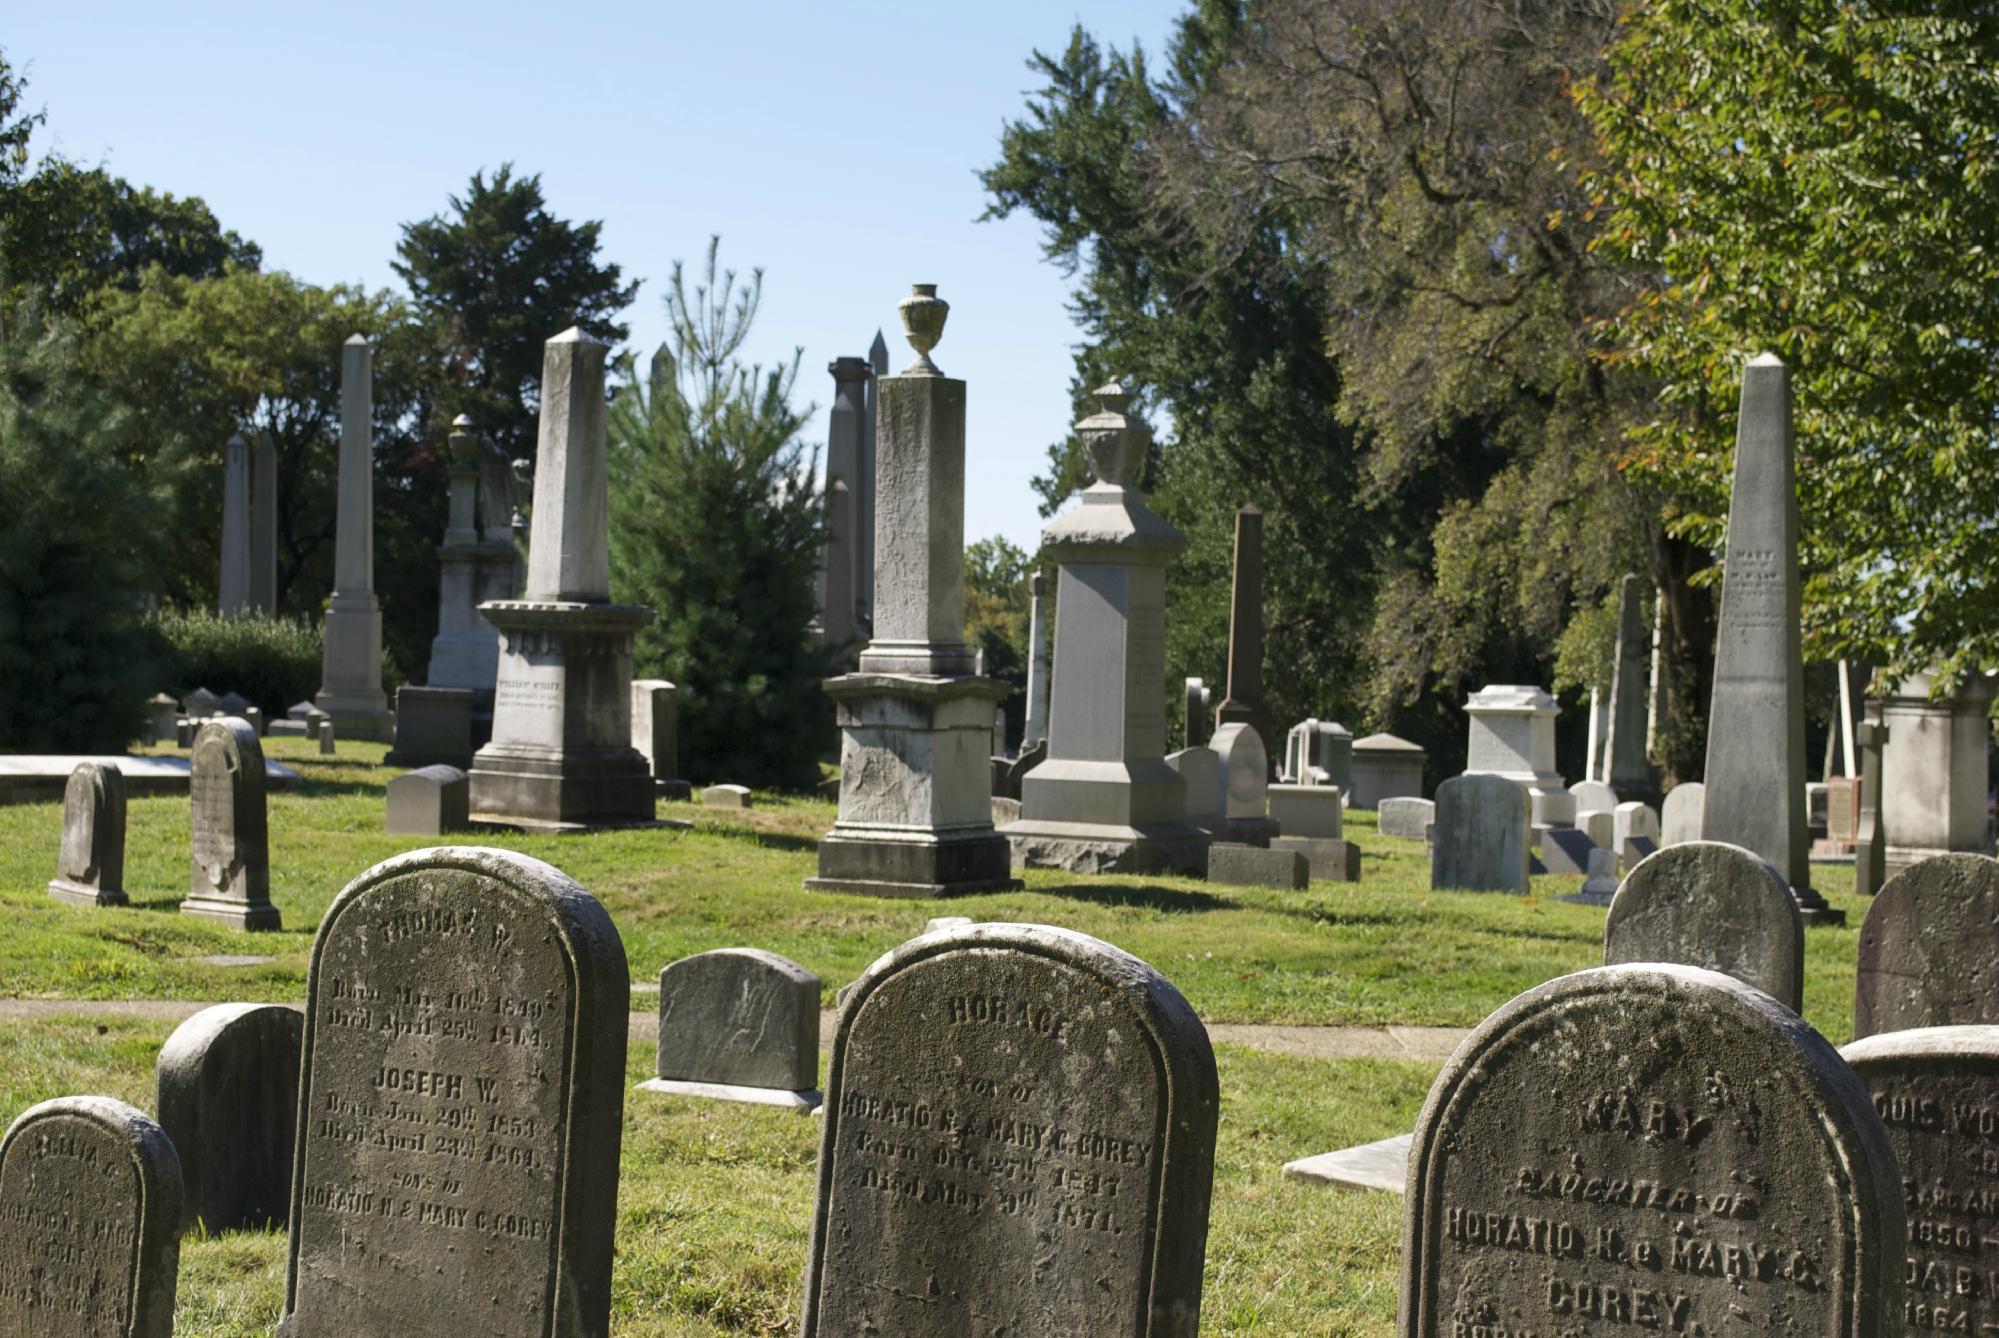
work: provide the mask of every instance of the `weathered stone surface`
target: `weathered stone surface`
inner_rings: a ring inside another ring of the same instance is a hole
[[[1703,839],[1702,819],[1705,789],[1701,782],[1682,782],[1667,793],[1662,805],[1660,843],[1663,848]]]
[[[1911,1222],[1904,1275],[1908,1293],[1901,1332],[1988,1334],[1999,1328],[1999,1294],[1990,1286],[1992,1256],[1999,1245],[1992,1232],[1991,1202],[1994,1128],[1999,1122],[1999,1027],[1957,1026],[1890,1033],[1852,1042],[1840,1051],[1866,1087],[1886,1127],[1910,1203],[1921,1205],[1921,1219]]]
[[[753,793],[749,788],[741,785],[724,783],[704,787],[699,794],[704,806],[731,809],[747,809],[754,806]]]
[[[466,770],[471,766],[475,692],[468,688],[402,686],[396,693],[395,742],[383,761],[393,767],[417,767],[440,765]]]
[[[1617,875],[1615,854],[1607,847],[1593,847],[1589,853],[1586,878],[1578,892],[1558,898],[1566,902],[1609,907],[1620,884]]]
[[[1030,574],[1030,621],[1028,677],[1021,752],[1046,740],[1051,706],[1052,668],[1049,645],[1049,630],[1044,611],[1044,575],[1039,569]]]
[[[161,1049],[156,1066],[158,1119],[179,1155],[185,1191],[183,1220],[190,1229],[198,1225],[208,1232],[283,1226],[287,1221],[294,1156],[303,1015],[294,1009],[272,1004],[234,1003],[209,1007],[182,1022]]]
[[[62,833],[56,878],[48,884],[49,895],[60,901],[83,906],[115,906],[129,903],[123,884],[126,815],[126,789],[122,772],[116,764],[83,762],[72,771],[65,790]]]
[[[1310,837],[1280,836],[1272,838],[1270,850],[1274,852],[1296,852],[1306,860],[1310,880],[1316,882],[1356,882],[1360,881],[1361,855],[1358,845],[1348,840]]]
[[[820,978],[795,962],[773,953],[747,948],[719,949],[681,959],[661,970],[656,1077],[662,1080],[807,1092],[817,1087]]]
[[[1465,705],[1469,734],[1465,775],[1495,774],[1518,782],[1529,794],[1534,824],[1554,826],[1573,826],[1576,806],[1555,766],[1555,725],[1561,710],[1552,695],[1534,685],[1488,685],[1470,696]]]
[[[318,929],[310,969],[299,1143],[291,1204],[289,1274],[281,1338],[444,1332],[545,1336],[606,1334],[622,1113],[629,985],[624,951],[612,922],[596,899],[551,865],[506,851],[441,846],[394,858],[365,872],[338,895]]]
[[[372,348],[362,335],[354,334],[343,344],[341,372],[341,418],[336,526],[335,584],[325,616],[322,684],[314,704],[335,718],[344,737],[387,741],[393,738],[394,723],[382,685],[382,615],[374,588],[372,385]]]
[[[160,744],[172,743],[176,737],[179,705],[169,694],[157,693],[147,701],[147,733],[149,742]]]
[[[250,449],[247,440],[237,432],[225,442],[220,562],[218,580],[218,609],[223,617],[239,618],[250,611],[251,549]]]
[[[1384,799],[1396,797],[1422,797],[1426,754],[1420,746],[1389,734],[1377,733],[1358,740],[1353,745],[1353,787],[1349,797],[1352,807],[1374,810]]]
[[[1689,1336],[1759,1332],[1874,1338],[1903,1330],[1904,1194],[1889,1138],[1860,1081],[1822,1037],[1768,996],[1724,975],[1692,967],[1650,964],[1603,967],[1556,979],[1507,1003],[1479,1026],[1444,1067],[1419,1118],[1409,1164],[1399,1336],[1406,1338],[1467,1334],[1610,1334],[1650,1329]]]
[[[1999,862],[1983,856],[1959,853],[1932,858],[1889,879],[1869,908],[1861,929],[1856,980],[1854,1037],[1914,1028],[1999,1023]]]
[[[1590,854],[1598,848],[1585,832],[1576,828],[1552,828],[1540,832],[1539,856],[1546,871],[1552,874],[1576,876],[1588,874]]]
[[[1343,795],[1338,785],[1280,785],[1269,786],[1267,790],[1268,817],[1276,823],[1283,834],[1328,839],[1340,839],[1343,834]]]
[[[182,1177],[174,1147],[157,1123],[132,1106],[106,1097],[82,1096],[46,1101],[19,1115],[0,1144],[0,1334],[32,1338],[169,1338],[173,1331],[182,1207]]]
[[[317,737],[321,756],[331,756],[335,754],[335,722],[329,717],[322,717],[317,720]]]
[[[1214,708],[1214,725],[1245,724],[1256,728],[1261,736],[1270,729],[1261,691],[1265,628],[1262,614],[1263,558],[1263,514],[1254,504],[1239,507],[1235,521],[1226,688],[1224,700]]]
[[[1855,865],[1854,888],[1856,895],[1875,896],[1886,880],[1885,839],[1881,818],[1883,755],[1888,738],[1888,729],[1877,720],[1862,720],[1854,730],[1860,751],[1862,768],[1855,842]]]
[[[1500,775],[1467,775],[1447,779],[1438,789],[1432,840],[1432,887],[1436,889],[1526,892],[1529,886],[1530,828],[1527,789]]]
[[[181,902],[181,911],[250,931],[280,929],[281,917],[269,898],[269,884],[265,765],[260,742],[251,727],[237,716],[204,720],[197,733],[191,757],[192,851],[189,895]]]
[[[1772,866],[1752,852],[1720,842],[1691,842],[1663,849],[1644,859],[1625,879],[1611,904],[1604,932],[1605,965],[1645,962],[1679,963],[1721,972],[1763,990],[1796,1012],[1801,1010],[1803,971],[1803,922],[1788,888]]]
[[[438,765],[420,768],[390,780],[387,786],[385,830],[390,834],[437,835],[467,827],[469,814],[469,784],[466,772],[455,767]]]
[[[1577,814],[1576,827],[1596,846],[1610,853],[1615,861],[1617,856],[1614,812],[1607,810],[1585,810]]]
[[[1985,673],[1973,671],[1953,691],[1934,701],[1929,697],[1937,678],[1928,673],[1912,674],[1878,704],[1880,719],[1892,742],[1883,750],[1880,824],[1887,834],[1884,865],[1887,878],[1934,856],[1951,852],[1989,853],[1988,822],[1990,711],[1995,686]]]
[[[1308,718],[1290,729],[1286,737],[1282,774],[1291,783],[1303,785],[1334,785],[1345,791],[1351,787],[1353,738],[1350,731],[1336,722]]]
[[[1198,1326],[1218,1098],[1216,1069],[1204,1027],[1173,986],[1141,961],[1088,936],[1039,925],[980,925],[912,940],[881,958],[860,978],[841,1009],[833,1043],[801,1338],[861,1333],[1087,1335],[1093,1338],[1195,1338]]]
[[[663,679],[633,680],[631,688],[631,745],[646,758],[656,782],[678,780],[677,728],[678,722],[676,685]]]
[[[1218,842],[1210,846],[1207,879],[1214,884],[1270,887],[1285,890],[1301,890],[1309,884],[1309,867],[1306,855],[1297,851]]]
[[[1342,1189],[1368,1189],[1400,1194],[1404,1193],[1408,1159],[1414,1135],[1406,1133],[1369,1143],[1296,1160],[1285,1164],[1282,1171],[1285,1178]]]
[[[1183,741],[1188,749],[1204,746],[1209,739],[1208,713],[1211,702],[1211,691],[1199,677],[1188,677],[1184,681],[1183,722]]]
[[[1227,825],[1230,839],[1239,843],[1266,844],[1279,830],[1268,814],[1268,754],[1260,736],[1252,725],[1238,721],[1220,725],[1215,731],[1209,746],[1217,754],[1222,771]]]
[[[1186,795],[1186,812],[1189,823],[1209,834],[1225,833],[1227,820],[1227,800],[1226,783],[1219,755],[1206,746],[1196,745],[1168,755],[1164,762],[1182,778]]]
[[[1377,806],[1379,831],[1382,835],[1412,840],[1427,840],[1435,817],[1435,801],[1412,797],[1391,797],[1382,799]]]
[[[250,609],[268,616],[278,613],[277,588],[277,451],[270,430],[261,430],[253,449],[251,483],[252,504],[250,518],[248,595]]]
[[[1600,781],[1585,779],[1569,786],[1569,793],[1573,796],[1576,812],[1594,811],[1613,812],[1619,802],[1616,792],[1607,784]]]

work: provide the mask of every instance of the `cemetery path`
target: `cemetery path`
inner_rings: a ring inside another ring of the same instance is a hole
[[[1469,1033],[1463,1028],[1402,1026],[1309,1026],[1215,1023],[1206,1028],[1212,1041],[1275,1053],[1322,1059],[1382,1059],[1442,1062]],[[0,999],[0,1021],[59,1016],[109,1016],[150,1018],[180,1021],[211,1005],[211,1001],[157,1000],[98,1001],[84,1000]],[[630,1014],[630,1038],[650,1044],[657,1042],[657,1016],[650,1011]],[[831,1043],[835,1015],[827,1010],[821,1014],[821,1046]]]

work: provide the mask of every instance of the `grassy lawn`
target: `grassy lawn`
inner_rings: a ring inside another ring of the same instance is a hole
[[[1363,882],[1291,894],[1189,882],[1029,873],[1024,891],[934,904],[808,893],[800,887],[834,811],[825,801],[765,797],[748,813],[661,806],[695,830],[458,840],[516,848],[560,866],[603,900],[619,927],[637,980],[687,952],[745,944],[786,953],[822,975],[827,999],[881,953],[942,912],[1063,925],[1107,939],[1153,963],[1210,1023],[1470,1025],[1520,990],[1599,960],[1603,910],[1557,902],[1579,879],[1538,878],[1533,897],[1431,893],[1422,845],[1379,837],[1370,814],[1350,814],[1349,833],[1364,849]],[[383,748],[348,742],[329,760],[303,741],[267,740],[268,754],[301,772],[303,784],[270,798],[272,891],[288,930],[246,936],[174,913],[187,881],[189,812],[185,797],[133,800],[126,857],[131,910],[86,912],[47,898],[60,831],[60,803],[0,806],[0,997],[302,1001],[311,928],[342,885],[377,861],[429,842],[383,835]],[[1435,1070],[1423,1064],[1306,1059],[1218,1046],[1224,1096],[1202,1330],[1211,1334],[1384,1335],[1393,1329],[1401,1200],[1385,1195],[1344,1195],[1282,1181],[1279,1167],[1291,1158],[1409,1130]],[[632,1095],[627,1104],[613,1332],[638,1336],[784,1333],[795,1316],[812,1196],[817,1123],[784,1113]],[[100,1091],[152,1108],[153,1060],[171,1022],[78,1013],[23,1020],[0,1030],[0,1120],[48,1096]],[[283,1237],[251,1234],[189,1241],[184,1247],[178,1332],[188,1338],[269,1334],[281,1300]],[[1855,927],[1807,933],[1806,1017],[1837,1043],[1850,1035],[1856,931],[1866,903],[1826,888]],[[633,1083],[651,1073],[650,1047],[634,1045],[627,1064]],[[201,961],[220,954],[271,957],[247,968]],[[1826,884],[1848,886],[1846,870],[1824,869]]]

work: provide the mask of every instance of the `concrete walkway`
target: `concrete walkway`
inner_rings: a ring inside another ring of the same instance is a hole
[[[1275,1053],[1326,1059],[1383,1059],[1442,1062],[1469,1032],[1459,1028],[1414,1027],[1304,1026],[1221,1023],[1208,1026],[1211,1040]],[[151,1018],[177,1022],[211,1005],[201,1002],[178,1000],[137,1000],[119,1001],[17,999],[0,1001],[0,1021],[58,1016]],[[657,1042],[657,1013],[647,1011],[630,1014],[630,1037],[651,1045]],[[833,1034],[834,1013],[821,1013],[821,1044],[829,1045]]]

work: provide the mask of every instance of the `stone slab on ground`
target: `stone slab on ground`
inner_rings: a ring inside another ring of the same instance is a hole
[[[821,1106],[823,1095],[818,1090],[796,1091],[784,1089],[653,1078],[638,1084],[638,1090],[656,1094],[765,1105],[805,1114]]]
[[[1288,849],[1271,849],[1247,845],[1216,843],[1210,847],[1207,880],[1211,884],[1270,887],[1282,890],[1301,890],[1310,884],[1308,859],[1302,852]]]
[[[1272,839],[1271,851],[1293,851],[1305,855],[1310,879],[1314,881],[1347,882],[1351,883],[1360,881],[1361,853],[1359,847],[1349,840],[1312,837],[1279,836]]]
[[[84,761],[117,766],[123,775],[128,796],[188,794],[192,761],[185,757],[159,757],[108,755],[45,755],[16,754],[0,756],[0,803],[63,799],[69,776]],[[286,788],[300,779],[296,771],[267,759],[265,765],[267,788]]]
[[[1407,1133],[1369,1143],[1292,1161],[1282,1167],[1285,1178],[1332,1187],[1376,1190],[1400,1194],[1405,1190],[1407,1165],[1413,1134]]]

